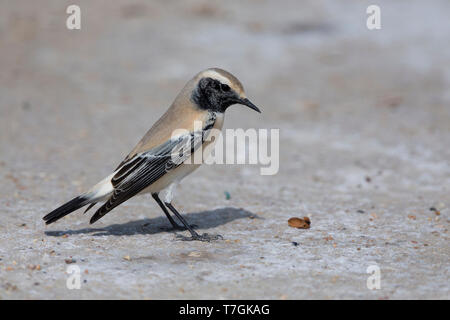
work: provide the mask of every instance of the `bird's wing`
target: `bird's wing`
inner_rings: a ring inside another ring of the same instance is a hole
[[[146,152],[140,153],[125,161],[119,168],[114,176],[111,180],[114,190],[111,196],[96,212],[91,218],[90,223],[93,223],[117,206],[129,199],[143,190],[159,179],[168,172],[182,164],[186,159],[198,149],[208,135],[209,131],[214,125],[214,121],[210,121],[205,123],[202,130],[182,135],[175,139],[171,139],[160,145]]]
[[[183,129],[192,132],[195,130],[194,125],[195,121],[201,121],[206,124],[212,116],[208,111],[201,110],[191,104],[193,103],[188,99],[183,99],[189,102],[179,103],[174,103],[148,131],[120,164],[116,170],[120,168],[123,164],[131,159],[138,154],[159,146],[171,138],[175,129]]]

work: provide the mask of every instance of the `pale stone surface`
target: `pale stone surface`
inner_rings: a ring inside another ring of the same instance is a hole
[[[82,30],[72,31],[65,29],[65,2],[8,2],[0,12],[0,214],[0,298],[152,298],[272,298],[276,299],[317,298],[332,299],[353,298],[376,299],[449,298],[450,128],[449,1],[435,1],[432,6],[422,1],[378,1],[382,11],[382,30],[369,32],[365,26],[366,1],[310,1],[301,2],[239,1],[213,3],[206,1],[168,2],[78,1],[82,11]],[[139,197],[126,202],[91,227],[81,210],[46,228],[41,218],[48,212],[99,181],[113,169],[168,106],[185,82],[199,70],[213,66],[225,68],[241,78],[249,97],[264,111],[261,115],[235,106],[228,111],[225,126],[229,128],[280,128],[280,172],[274,176],[259,176],[259,166],[212,166],[201,168],[180,185],[174,202],[199,232],[220,233],[226,240],[209,243],[174,241],[175,233],[163,230],[170,225],[151,198]],[[67,290],[66,259],[72,258],[81,271],[81,290]],[[367,290],[368,266],[379,265],[381,272],[381,290]],[[301,230],[287,227],[288,218],[310,216],[311,229]],[[433,206],[441,212],[439,216],[430,210]],[[227,201],[224,192],[228,191],[232,197]]]

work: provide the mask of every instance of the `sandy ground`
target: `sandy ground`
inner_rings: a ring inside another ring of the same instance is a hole
[[[65,27],[67,1],[1,1],[0,22],[0,282],[0,299],[100,298],[139,299],[203,298],[224,299],[354,299],[449,299],[450,130],[449,1],[377,1],[382,11],[382,30],[370,31],[366,29],[366,1],[254,1],[201,2],[77,1],[82,11],[82,30],[69,32]],[[274,176],[261,176],[258,165],[222,165],[202,167],[180,186],[174,202],[199,232],[222,234],[225,240],[208,243],[176,241],[167,220],[150,197],[137,197],[125,203],[91,226],[81,210],[46,228],[41,219],[46,213],[90,187],[112,171],[152,124],[164,112],[184,83],[198,71],[211,66],[226,68],[241,79],[250,98],[264,111],[261,115],[235,106],[228,111],[225,123],[226,128],[280,128],[280,171]],[[66,286],[68,266],[79,266],[81,288],[70,290]],[[379,266],[381,290],[367,289],[368,266]],[[310,216],[311,229],[288,228],[288,218]]]

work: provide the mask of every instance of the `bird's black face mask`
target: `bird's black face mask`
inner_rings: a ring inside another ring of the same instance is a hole
[[[258,112],[262,112],[251,102],[246,98],[241,98],[229,85],[221,83],[219,80],[214,79],[207,77],[209,78],[202,78],[199,82],[197,87],[192,94],[192,100],[202,109],[223,113],[228,107],[234,104],[239,104],[244,105]]]

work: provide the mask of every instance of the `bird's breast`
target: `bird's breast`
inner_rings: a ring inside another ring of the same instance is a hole
[[[224,118],[224,114],[222,113],[216,113],[212,116],[214,119],[214,123],[211,129],[206,136],[202,145],[202,150],[198,150],[197,152],[202,152],[202,160],[204,161],[211,153],[219,137],[217,136],[222,133],[221,132],[223,126]]]

